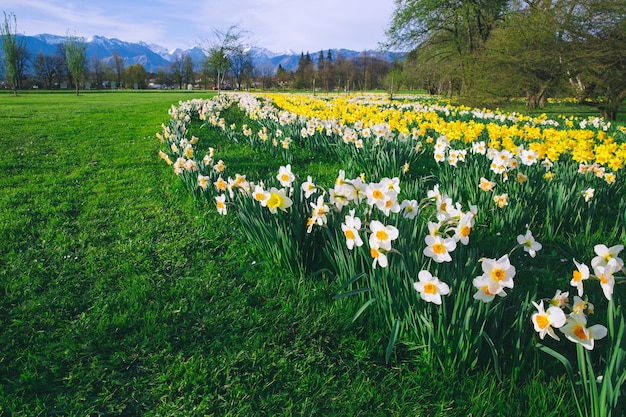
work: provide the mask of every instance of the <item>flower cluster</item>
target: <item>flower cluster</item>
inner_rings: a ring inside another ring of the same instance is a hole
[[[591,351],[594,347],[595,341],[604,338],[607,334],[607,328],[599,323],[588,327],[587,320],[588,314],[593,313],[594,305],[584,298],[584,282],[590,279],[599,281],[604,295],[609,301],[612,297],[616,279],[615,274],[620,271],[624,272],[624,262],[618,255],[625,246],[617,245],[610,247],[599,243],[594,248],[596,255],[591,262],[593,273],[592,275],[588,266],[574,260],[575,267],[570,284],[577,289],[577,294],[573,298],[573,303],[569,303],[569,292],[558,291],[552,299],[548,300],[549,306],[547,311],[544,306],[544,300],[533,304],[537,310],[532,316],[532,322],[541,339],[548,335],[556,340],[560,340],[554,329],[559,329],[569,341],[580,344],[585,348]],[[567,315],[564,311],[569,311]]]

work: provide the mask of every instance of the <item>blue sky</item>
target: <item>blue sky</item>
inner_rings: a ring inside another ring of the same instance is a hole
[[[133,42],[143,41],[149,44],[158,44],[171,50],[179,47],[185,49],[214,40],[214,30],[225,30],[234,25],[248,32],[252,45],[279,52],[290,49],[298,53],[333,48],[343,48],[356,50],[375,49],[385,40],[384,32],[390,21],[394,7],[394,0],[172,0],[1,0],[0,11],[14,13],[17,19],[17,32],[26,35],[47,33],[62,35],[69,33],[84,37],[98,35]]]

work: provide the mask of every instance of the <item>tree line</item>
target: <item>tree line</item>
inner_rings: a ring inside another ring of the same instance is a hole
[[[247,32],[234,26],[224,32],[214,31],[214,38],[201,44],[206,58],[201,62],[195,62],[188,53],[177,54],[169,65],[153,73],[148,72],[141,64],[127,65],[126,60],[116,51],[104,60],[96,55],[86,56],[86,44],[83,38],[68,34],[64,43],[58,45],[57,50],[51,54],[37,53],[34,57],[17,35],[15,15],[6,14],[0,35],[4,50],[4,73],[5,85],[11,87],[16,95],[18,90],[32,87],[45,89],[76,88],[77,95],[80,88],[100,89],[113,88],[165,88],[238,89],[256,88],[325,91],[343,91],[381,89],[386,88],[386,78],[391,66],[386,60],[367,52],[350,59],[330,50],[319,52],[318,56],[302,53],[296,71],[291,71],[279,66],[277,70],[269,66],[255,66],[247,38]]]
[[[576,97],[581,103],[590,103],[598,107],[603,117],[614,121],[626,95],[626,0],[395,0],[395,10],[387,31],[387,48],[399,47],[410,51],[406,60],[393,71],[394,79],[407,88],[420,87],[431,93],[462,97],[465,102],[486,103],[524,97],[527,108],[532,109],[544,106],[548,98],[560,96]]]

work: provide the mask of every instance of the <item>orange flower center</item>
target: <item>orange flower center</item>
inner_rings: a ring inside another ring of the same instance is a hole
[[[378,230],[375,234],[376,238],[380,241],[383,241],[388,239],[388,235],[386,231],[387,230]]]
[[[589,339],[589,338],[583,326],[577,326],[573,332],[579,339],[585,340]]]
[[[503,281],[506,275],[505,271],[499,268],[494,268],[491,273],[492,278],[497,281]]]
[[[379,190],[375,190],[372,192],[372,196],[376,199],[381,199],[383,196],[383,192]]]
[[[580,282],[582,279],[582,273],[580,271],[576,270],[577,271],[573,271],[573,281],[578,282]]]
[[[435,294],[437,292],[437,288],[436,285],[430,282],[428,282],[424,284],[424,292],[431,294]]]
[[[346,239],[353,240],[355,238],[355,234],[354,233],[351,229],[347,229],[344,234],[345,234]]]
[[[466,237],[470,235],[471,228],[467,226],[463,226],[461,229],[461,236]]]
[[[537,315],[535,319],[537,324],[540,329],[544,329],[549,325],[549,321],[547,316],[545,315]]]
[[[446,252],[446,250],[445,246],[441,243],[437,243],[433,245],[433,252],[437,254],[442,254]]]

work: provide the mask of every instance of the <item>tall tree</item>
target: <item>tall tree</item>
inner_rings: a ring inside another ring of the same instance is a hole
[[[125,85],[130,88],[134,88],[135,84],[140,90],[146,88],[148,80],[148,74],[144,67],[140,63],[136,63],[136,64],[126,67],[124,73],[124,79]]]
[[[527,109],[533,109],[544,105],[548,97],[559,89],[566,77],[571,59],[570,46],[565,37],[564,22],[571,13],[570,0],[555,0],[551,1],[531,1],[521,4],[518,10],[512,11],[500,28],[494,30],[484,49],[477,58],[473,78],[473,87],[468,94],[475,98],[487,94],[493,97],[514,97],[525,96]]]
[[[567,30],[573,45],[573,71],[584,86],[585,93],[597,101],[601,116],[611,120],[615,120],[619,109],[626,98],[626,38],[626,0],[585,0],[576,5],[568,22]]]
[[[76,37],[75,35],[67,35],[65,43],[65,56],[68,70],[75,82],[76,94],[78,97],[80,82],[81,82],[85,71],[86,59],[86,44],[83,38]]]
[[[170,64],[171,72],[172,76],[178,85],[179,89],[183,89],[183,85],[185,81],[185,60],[186,54],[182,53],[183,54],[177,54],[173,59]]]
[[[183,82],[187,85],[192,84],[190,85],[195,85],[195,74],[193,61],[191,55],[185,54],[183,61]]]
[[[19,75],[20,71],[20,61],[22,61],[21,55],[24,49],[16,34],[17,27],[16,16],[12,13],[7,14],[5,11],[4,16],[4,21],[0,29],[0,40],[3,44],[5,77],[8,83],[12,86],[14,96],[16,96],[20,81]]]
[[[114,50],[111,61],[112,68],[115,75],[118,88],[122,88],[122,83],[125,73],[125,58],[121,56],[117,50]]]
[[[89,60],[89,67],[91,76],[91,80],[97,89],[102,88],[104,79],[105,65],[104,61],[94,54]]]
[[[459,75],[462,87],[465,82],[465,71],[475,52],[481,50],[492,31],[507,9],[510,0],[395,0],[395,8],[391,23],[386,32],[388,42],[386,46],[390,49],[396,47],[412,49],[419,48],[424,59],[433,60],[435,66],[452,68],[448,74],[450,87]],[[442,65],[444,61],[448,61],[446,66]],[[456,65],[449,65],[452,60]]]
[[[251,43],[249,32],[240,28],[236,25],[232,25],[225,31],[217,29],[213,29],[213,40],[207,40],[203,42],[202,48],[205,52],[207,56],[209,66],[213,68],[216,74],[218,94],[221,90],[223,81],[226,73],[229,69],[233,71],[238,83],[240,83],[245,70],[251,66],[251,61],[247,51]]]
[[[302,53],[296,70],[294,76],[295,88],[300,89],[307,89],[312,88],[313,82],[315,75],[315,66],[313,61],[308,51],[306,54]]]

